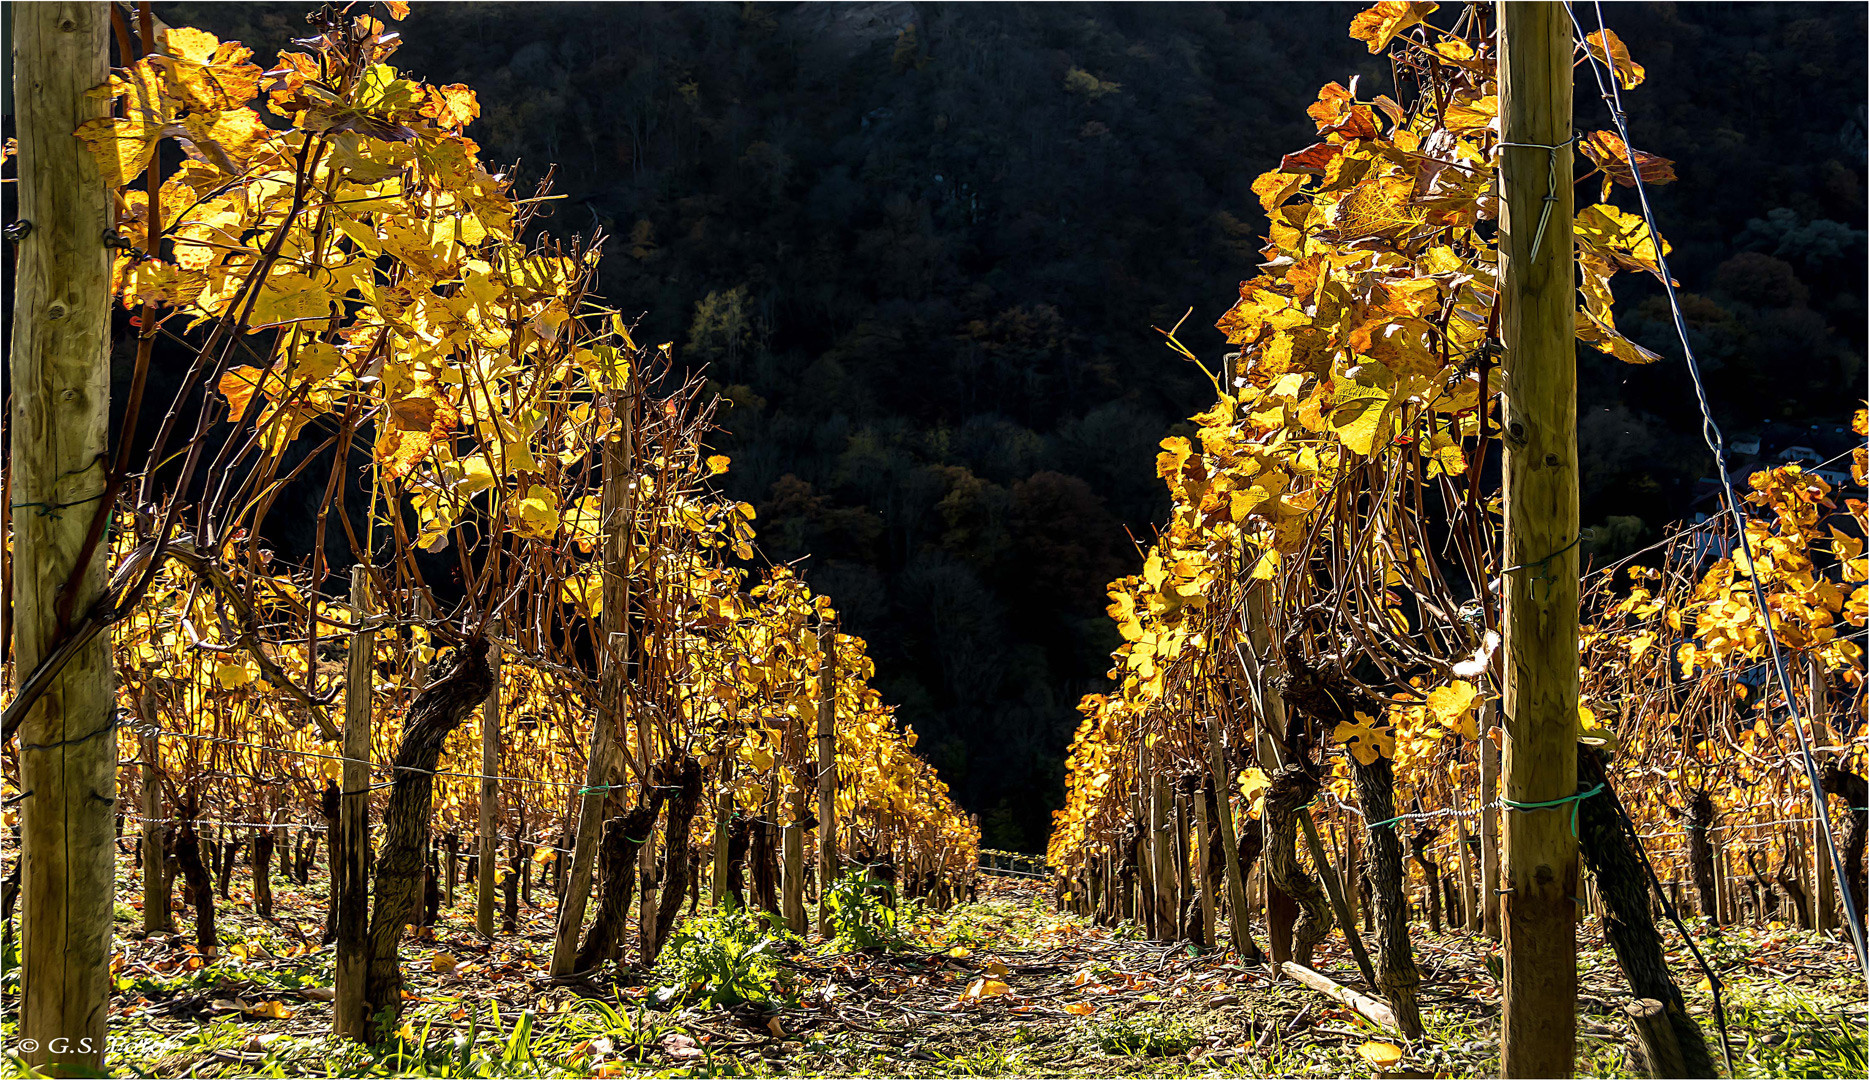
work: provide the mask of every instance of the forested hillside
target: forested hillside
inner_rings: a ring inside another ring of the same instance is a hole
[[[1303,112],[1321,84],[1360,69],[1366,94],[1388,83],[1388,65],[1342,35],[1355,5],[430,5],[416,6],[397,65],[428,81],[473,84],[485,112],[467,134],[528,178],[557,163],[551,229],[608,235],[599,290],[725,389],[729,493],[756,505],[765,550],[838,599],[849,629],[872,642],[878,685],[964,804],[982,813],[988,845],[1034,849],[1043,841],[1079,696],[1100,686],[1117,633],[1103,614],[1105,584],[1125,571],[1166,506],[1154,450],[1214,389],[1157,334],[1189,315],[1178,336],[1206,358],[1223,349],[1212,322],[1235,300],[1229,284],[1252,276],[1264,219],[1249,182],[1315,136]],[[1675,160],[1680,179],[1657,194],[1720,415],[1740,431],[1789,432],[1828,454],[1843,402],[1861,393],[1864,325],[1864,9],[1859,5],[1616,5],[1609,16],[1651,76],[1629,117],[1645,148]],[[1708,462],[1678,365],[1631,368],[1587,350],[1580,355],[1584,523],[1597,526],[1597,555],[1630,550],[1685,513]],[[299,6],[164,4],[162,18],[248,41],[281,41],[302,29]],[[1619,324],[1639,342],[1668,354],[1664,312],[1632,285]],[[1602,109],[1579,84],[1579,113],[1595,119]]]

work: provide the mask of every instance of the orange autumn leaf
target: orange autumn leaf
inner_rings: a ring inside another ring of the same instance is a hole
[[[244,420],[256,394],[264,372],[256,367],[244,365],[227,370],[217,383],[217,389],[229,403],[229,420],[235,422]]]
[[[1350,25],[1349,37],[1367,43],[1369,54],[1381,53],[1397,34],[1410,27],[1422,23],[1427,15],[1437,9],[1438,4],[1424,0],[1383,0],[1354,17]]]

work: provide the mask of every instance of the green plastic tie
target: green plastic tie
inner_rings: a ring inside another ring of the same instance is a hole
[[[1572,808],[1571,831],[1574,838],[1578,835],[1578,824],[1579,804],[1582,800],[1602,792],[1606,784],[1600,783],[1591,789],[1556,799],[1542,802],[1522,802],[1501,798],[1501,803],[1509,809],[1523,811],[1556,808],[1568,803]]]

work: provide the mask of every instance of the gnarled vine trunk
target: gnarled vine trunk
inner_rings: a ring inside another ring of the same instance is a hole
[[[751,845],[753,824],[736,812],[728,827],[726,892],[737,906],[744,907],[746,903],[745,890],[745,863]]]
[[[1866,887],[1865,848],[1869,843],[1869,779],[1845,769],[1839,761],[1833,760],[1826,764],[1821,780],[1826,794],[1841,799],[1846,809],[1848,823],[1841,839],[1839,852],[1846,882],[1859,920],[1869,927],[1869,891]]]
[[[1254,868],[1264,851],[1264,830],[1258,820],[1247,818],[1237,838],[1238,859],[1242,884],[1249,882]],[[1248,928],[1242,936],[1247,948],[1241,960],[1248,963],[1263,963],[1266,955],[1250,932],[1250,904],[1247,909],[1235,912],[1232,917],[1243,921]]]
[[[660,798],[646,805],[630,808],[622,814],[607,819],[600,843],[599,854],[602,888],[598,913],[576,955],[575,968],[579,971],[591,971],[619,957],[635,886],[637,857],[659,810]]]
[[[1311,966],[1316,945],[1324,939],[1333,923],[1329,900],[1319,881],[1300,866],[1297,854],[1297,812],[1314,798],[1320,786],[1320,778],[1303,763],[1293,762],[1275,771],[1264,797],[1263,811],[1266,828],[1265,872],[1269,883],[1295,902],[1300,912],[1293,928],[1292,957],[1298,964]]]
[[[1393,825],[1368,829],[1364,872],[1370,885],[1369,911],[1373,912],[1376,947],[1374,962],[1377,986],[1393,1011],[1402,1034],[1413,1040],[1424,1036],[1418,1001],[1419,977],[1408,936],[1402,844]],[[1339,723],[1353,722],[1358,711],[1370,716],[1384,715],[1382,704],[1341,674],[1314,664],[1303,652],[1298,631],[1291,632],[1282,644],[1285,668],[1276,681],[1288,707],[1312,716],[1320,731],[1333,731]],[[1387,823],[1396,817],[1393,764],[1379,755],[1367,765],[1351,754],[1349,762],[1365,822]]]
[[[1580,850],[1584,867],[1594,878],[1602,905],[1602,927],[1636,998],[1661,1001],[1689,1078],[1717,1076],[1704,1035],[1686,1009],[1683,996],[1671,977],[1649,903],[1649,881],[1615,794],[1608,786],[1608,775],[1600,756],[1588,747],[1578,748],[1578,782],[1583,791],[1603,784],[1603,797],[1579,800],[1577,807]]]
[[[454,651],[450,668],[418,695],[408,711],[402,743],[394,760],[392,791],[383,816],[382,842],[375,859],[374,904],[369,924],[368,959],[364,998],[365,1016],[383,1018],[378,1035],[393,1033],[400,1024],[403,980],[397,951],[406,924],[414,921],[420,896],[432,811],[433,775],[445,740],[480,704],[493,686],[485,640],[471,640]]]
[[[190,892],[190,898],[195,907],[196,948],[203,956],[214,956],[217,950],[213,880],[201,856],[201,844],[192,820],[185,820],[176,836],[175,848],[179,869]],[[183,817],[190,819],[194,816],[195,806],[192,797]]]
[[[645,969],[652,965],[661,946],[667,940],[687,890],[691,865],[689,846],[692,824],[702,799],[702,768],[692,756],[684,755],[678,763],[666,762],[661,770],[664,784],[675,789],[669,804],[665,833],[666,869],[656,915],[656,927],[651,953],[642,958]]]
[[[1368,852],[1363,864],[1371,892],[1370,908],[1374,916],[1376,947],[1375,966],[1378,986],[1396,1016],[1401,1032],[1411,1040],[1423,1037],[1417,994],[1420,982],[1408,936],[1401,843],[1393,825],[1367,829]],[[1381,757],[1366,765],[1352,757],[1351,768],[1365,822],[1386,823],[1395,817],[1393,762]]]
[[[1715,882],[1715,870],[1711,844],[1711,832],[1715,823],[1715,812],[1710,796],[1705,791],[1697,791],[1689,798],[1684,826],[1687,841],[1689,869],[1695,888],[1700,913],[1715,925],[1720,923]]]
[[[251,843],[250,851],[253,880],[253,896],[256,912],[263,918],[272,918],[273,908],[270,876],[274,847],[274,837],[270,827],[263,826],[255,830]]]
[[[1440,934],[1442,927],[1441,876],[1438,861],[1428,857],[1428,853],[1438,834],[1438,829],[1429,826],[1421,829],[1412,837],[1409,846],[1409,856],[1421,869],[1424,875],[1427,913],[1430,928],[1433,933]]]

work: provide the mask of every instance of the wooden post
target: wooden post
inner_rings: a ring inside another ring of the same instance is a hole
[[[720,760],[714,812],[714,829],[710,888],[712,905],[718,908],[729,893],[728,886],[729,860],[729,832],[734,803],[729,789],[733,778],[734,758],[729,754]]]
[[[410,699],[428,686],[430,673],[430,661],[417,653],[412,633],[409,666]],[[413,616],[426,634],[428,622],[433,614],[426,596],[418,594],[413,603]]]
[[[1203,948],[1216,949],[1216,900],[1214,883],[1212,879],[1209,845],[1210,818],[1206,791],[1200,787],[1192,796],[1197,826],[1194,835],[1194,870],[1198,880],[1203,930]]]
[[[1138,827],[1134,842],[1137,866],[1136,885],[1136,911],[1138,924],[1149,939],[1156,939],[1155,920],[1153,858],[1149,832],[1149,812],[1150,790],[1148,762],[1149,758],[1146,739],[1139,737],[1135,766],[1135,781],[1131,798],[1130,812]]]
[[[1178,937],[1177,916],[1175,909],[1175,875],[1172,846],[1174,839],[1168,820],[1172,799],[1167,780],[1158,770],[1150,770],[1149,804],[1150,824],[1149,838],[1153,873],[1156,940],[1173,941]]]
[[[102,241],[110,222],[108,197],[93,156],[73,133],[84,123],[106,116],[107,100],[90,92],[108,80],[109,7],[101,3],[58,2],[20,6],[11,11],[18,151],[18,218],[32,229],[18,242],[10,361],[13,558],[13,654],[16,687],[61,644],[69,625],[87,612],[104,590],[108,545],[83,550],[105,490],[109,378],[110,253]],[[117,781],[110,636],[104,632],[83,643],[19,727],[21,811],[20,858],[22,997],[18,1012],[21,1055],[28,1066],[90,1073],[102,1069],[108,1003]]]
[[[1190,800],[1181,778],[1171,784],[1172,809],[1174,825],[1173,837],[1174,847],[1173,852],[1176,886],[1173,903],[1178,936],[1185,937],[1187,918],[1195,893],[1190,837]]]
[[[820,934],[828,940],[831,935],[828,894],[836,878],[838,865],[835,796],[837,780],[835,753],[836,636],[833,624],[821,615],[817,624],[820,656],[818,713],[816,736],[819,852],[817,868],[819,895],[817,920]]]
[[[1461,924],[1469,933],[1479,929],[1480,916],[1475,903],[1472,868],[1469,850],[1469,836],[1466,818],[1461,815],[1455,815],[1456,836],[1461,907]],[[1457,801],[1460,795],[1456,789],[1454,796]]]
[[[495,877],[498,848],[497,827],[499,809],[497,779],[501,757],[500,723],[502,707],[501,678],[501,658],[498,644],[489,643],[488,662],[492,672],[492,689],[482,705],[480,734],[482,775],[479,784],[478,848],[475,921],[477,933],[487,938],[493,937],[496,902]]]
[[[591,890],[596,844],[607,794],[605,780],[608,774],[607,765],[612,755],[613,718],[600,712],[594,717],[583,787],[580,793],[579,815],[570,868],[555,927],[553,954],[549,971],[554,976],[569,974],[575,961],[578,939]]]
[[[1562,5],[1508,0],[1499,6],[1500,183],[1502,192],[1499,249],[1506,400],[1503,419],[1505,535],[1504,642],[1505,798],[1523,805],[1575,798],[1578,716],[1579,499],[1576,444],[1575,275],[1573,260],[1572,27]],[[1569,1077],[1574,1070],[1577,973],[1575,911],[1580,865],[1567,802],[1553,808],[1509,813],[1505,820],[1504,986],[1501,1068],[1504,1077]]]
[[[616,732],[627,707],[628,558],[634,530],[631,503],[633,417],[628,386],[611,404],[618,414],[620,433],[605,442],[600,507],[604,548],[599,652],[601,709],[594,717],[570,867],[556,921],[550,975],[568,975],[574,966],[584,914],[590,896],[598,837],[609,785],[619,778],[613,775]],[[638,765],[647,773],[649,762],[639,758]]]
[[[793,933],[802,935],[806,929],[803,880],[804,858],[804,830],[802,816],[805,804],[803,788],[801,784],[792,793],[792,821],[782,828],[782,893],[781,908],[788,927]],[[799,769],[794,767],[794,783],[798,784]],[[802,766],[802,753],[796,764]]]
[[[1713,916],[1711,921],[1715,925],[1726,925],[1730,923],[1729,902],[1730,889],[1726,877],[1726,861],[1722,832],[1717,825],[1710,828],[1708,833],[1709,845],[1712,852]]]
[[[1208,722],[1208,744],[1209,766],[1216,783],[1216,810],[1226,864],[1230,938],[1236,954],[1242,958],[1252,953],[1247,904],[1239,857],[1238,842],[1230,801],[1233,779],[1226,764],[1219,718],[1215,717]]]
[[[338,1035],[364,1041],[370,1037],[365,1001],[368,954],[368,887],[371,859],[368,817],[373,746],[371,700],[374,672],[374,631],[360,629],[369,617],[369,579],[366,567],[357,564],[351,569],[350,600],[352,627],[346,681],[339,819],[339,845],[334,850],[333,867],[341,867],[342,881],[336,884],[338,897],[333,1031]]]
[[[1652,998],[1643,998],[1625,1007],[1624,1011],[1636,1036],[1641,1068],[1648,1076],[1656,1078],[1686,1077],[1689,1073],[1671,1021],[1664,1003]]]
[[[1838,900],[1834,870],[1826,835],[1826,822],[1814,821],[1811,826],[1813,859],[1812,919],[1814,928],[1821,933],[1837,930],[1838,925],[1836,915]],[[1826,678],[1821,661],[1814,653],[1808,657],[1809,704],[1808,721],[1813,747],[1824,747],[1830,744],[1830,730],[1827,721],[1828,704]],[[1820,789],[1816,794],[1815,802],[1821,814],[1828,814],[1828,795]]]
[[[1498,811],[1493,805],[1498,799],[1500,752],[1492,734],[1498,727],[1497,707],[1490,697],[1482,706],[1482,737],[1480,745],[1481,784],[1479,881],[1481,929],[1488,938],[1498,942],[1502,937],[1499,852]]]
[[[138,695],[138,718],[141,723],[139,785],[142,845],[143,927],[146,934],[174,930],[169,903],[170,893],[165,879],[160,756],[161,750],[153,705],[153,692],[146,688]]]

